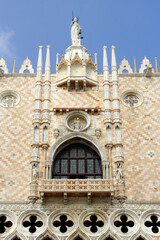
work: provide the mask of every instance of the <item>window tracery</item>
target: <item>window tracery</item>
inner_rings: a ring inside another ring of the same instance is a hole
[[[114,223],[114,224],[116,227],[121,229],[121,232],[126,233],[130,230],[128,229],[134,226],[134,223],[131,219],[130,221],[126,215],[122,215],[121,217],[120,215],[120,220],[116,220]]]
[[[28,218],[30,219],[23,222],[23,226],[26,228],[28,228],[28,230],[30,233],[34,233],[38,230],[36,229],[42,227],[43,223],[42,221],[38,220],[37,221],[37,216],[33,215]]]
[[[84,221],[84,225],[85,227],[89,227],[91,232],[94,233],[98,231],[98,228],[100,228],[104,226],[104,222],[100,220],[98,220],[97,216],[94,214],[90,216],[90,220],[86,220]]]
[[[129,90],[125,91],[123,94],[122,92],[121,99],[122,103],[126,106],[132,108],[134,108],[140,106],[142,104],[143,100],[142,93],[141,95],[138,91],[134,90]]]
[[[20,97],[18,93],[12,90],[7,90],[0,93],[0,104],[2,107],[9,108],[15,107],[19,102],[20,101]]]
[[[0,216],[0,234],[5,233],[8,229],[12,227],[13,223],[7,219],[8,218],[4,215]]]
[[[61,233],[65,233],[67,231],[68,227],[72,227],[74,225],[73,221],[67,219],[69,218],[65,215],[62,215],[58,218],[60,219],[53,222],[53,226],[57,228],[58,226]]]
[[[59,152],[54,161],[52,177],[57,179],[62,178],[68,178],[73,179],[77,178],[81,179],[88,178],[102,178],[101,160],[97,153],[92,149],[90,147],[86,146],[83,144],[76,143],[66,147]]]
[[[147,228],[150,228],[153,233],[158,233],[160,230],[159,226],[160,228],[160,222],[157,216],[155,215],[151,215],[149,220],[145,221],[145,223],[144,223]]]

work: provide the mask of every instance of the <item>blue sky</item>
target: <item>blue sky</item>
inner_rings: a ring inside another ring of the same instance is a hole
[[[103,59],[102,50],[103,46],[107,45],[109,65],[111,61],[111,45],[116,46],[116,55],[118,68],[123,56],[130,62],[132,69],[134,56],[136,57],[137,67],[138,70],[145,55],[155,67],[155,57],[157,57],[160,70],[160,29],[159,25],[160,21],[160,0],[75,0],[0,0],[1,5],[0,42],[0,57],[3,56],[7,63],[10,72],[12,72],[14,57],[17,61],[16,71],[18,72],[24,59],[28,56],[32,63],[35,70],[37,65],[38,46],[43,44],[43,61],[45,64],[46,46],[51,44],[51,71],[55,74],[56,53],[64,54],[67,47],[71,45],[70,32],[70,25],[72,18],[72,11],[74,12],[74,16],[79,17],[79,23],[82,29],[82,37],[83,35],[82,45],[86,47],[89,53],[93,55],[96,51],[98,55],[98,65],[99,73],[102,73],[102,63]]]

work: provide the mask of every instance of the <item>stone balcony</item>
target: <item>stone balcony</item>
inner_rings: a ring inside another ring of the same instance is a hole
[[[87,196],[85,195],[90,194],[93,196],[110,196],[113,191],[113,182],[112,180],[104,179],[78,179],[53,179],[47,180],[49,179],[45,180],[42,180],[39,187],[39,191],[41,195],[48,196],[63,196],[64,193],[70,196]]]

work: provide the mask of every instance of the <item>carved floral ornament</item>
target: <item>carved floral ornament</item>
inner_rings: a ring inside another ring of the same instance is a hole
[[[133,108],[140,106],[143,102],[143,97],[141,93],[136,90],[128,90],[124,92],[123,92],[121,96],[121,101],[124,105],[128,107]]]
[[[68,130],[73,131],[83,131],[87,129],[90,125],[90,119],[88,114],[82,111],[73,111],[69,113],[68,113],[65,118],[65,125]]]
[[[2,107],[9,108],[15,107],[19,102],[20,100],[20,95],[16,92],[12,90],[7,90],[0,93],[0,104]]]

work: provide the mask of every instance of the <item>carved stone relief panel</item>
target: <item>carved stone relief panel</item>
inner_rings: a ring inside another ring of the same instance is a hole
[[[83,131],[87,129],[90,125],[90,119],[88,114],[82,111],[73,111],[69,113],[66,116],[65,121],[65,125],[68,130],[73,131]]]
[[[128,90],[124,92],[123,92],[121,96],[121,101],[124,105],[128,107],[133,108],[140,106],[143,102],[143,97],[141,93],[136,90]]]
[[[19,102],[20,100],[20,95],[16,92],[12,90],[7,90],[0,93],[0,104],[2,107],[9,108],[15,107]]]

